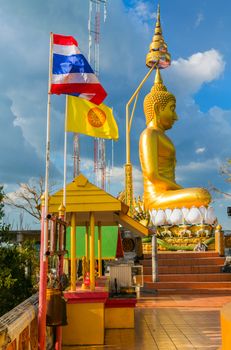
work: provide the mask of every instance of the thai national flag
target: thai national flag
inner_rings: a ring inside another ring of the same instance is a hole
[[[77,41],[71,36],[66,36],[55,34],[53,34],[53,46],[52,50],[53,56],[53,62],[51,83],[50,94],[65,94],[77,96],[88,100],[98,105],[102,103],[107,94],[95,75],[93,70],[86,59],[79,50]]]

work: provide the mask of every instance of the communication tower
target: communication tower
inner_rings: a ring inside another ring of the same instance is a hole
[[[104,23],[107,15],[107,0],[89,0],[89,17],[88,21],[89,43],[88,60],[93,68],[96,74],[99,78],[100,57],[99,53],[100,37],[100,17],[101,5],[103,5],[103,11]],[[94,138],[94,166],[95,184],[105,190],[106,184],[106,170],[105,147],[105,139]]]
[[[79,175],[80,171],[80,148],[79,135],[78,133],[74,133],[73,138],[73,172],[73,178],[74,178]]]

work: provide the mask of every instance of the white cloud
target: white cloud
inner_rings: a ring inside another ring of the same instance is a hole
[[[208,125],[208,129],[212,127],[214,132],[214,137],[219,129],[220,135],[219,139],[222,140],[223,138],[223,142],[225,142],[230,138],[231,132],[231,125],[230,121],[231,115],[231,110],[225,110],[215,106],[209,110],[208,114],[210,122]]]
[[[202,12],[199,12],[197,15],[195,23],[195,28],[197,28],[201,23],[204,19],[204,16]]]
[[[208,83],[214,80],[219,78],[223,72],[225,67],[225,63],[222,54],[218,51],[214,49],[209,50],[204,52],[198,52],[192,55],[186,59],[180,58],[172,62],[172,66],[166,74],[167,80],[171,86],[174,86],[174,89],[180,97],[181,100],[183,97],[190,98],[194,94],[199,91],[204,83]]]
[[[199,147],[201,148],[197,148],[195,152],[196,154],[200,154],[205,152],[206,148],[204,147]]]
[[[221,165],[221,161],[218,159],[209,159],[203,162],[190,162],[184,165],[179,166],[178,168],[180,171],[184,171],[186,172],[190,171],[190,172],[199,170],[208,169],[217,169],[217,167]]]
[[[111,191],[114,195],[118,195],[117,194],[125,189],[125,181],[124,183],[125,176],[125,172],[124,167],[120,167],[116,166],[113,169],[111,179]],[[137,167],[133,166],[132,172],[133,176],[133,187],[134,195],[137,196],[142,194],[143,192],[143,181],[142,174],[141,170]]]
[[[177,174],[177,181],[190,180],[190,178],[198,177],[198,180],[200,180],[200,177],[203,172],[213,172],[217,171],[220,167],[222,163],[220,159],[216,158],[214,159],[206,159],[208,160],[198,162],[194,161],[190,161],[189,163],[177,166],[176,170]]]
[[[142,21],[147,21],[151,19],[155,19],[156,17],[156,12],[152,12],[151,9],[152,11],[153,6],[151,7],[147,2],[141,1],[140,0],[135,3],[133,8],[129,11],[132,13],[136,16]]]

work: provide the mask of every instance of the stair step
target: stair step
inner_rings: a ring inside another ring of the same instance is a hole
[[[172,295],[177,294],[181,295],[188,294],[200,294],[221,295],[231,295],[231,289],[227,288],[218,288],[220,289],[212,288],[207,288],[199,289],[199,288],[197,289],[159,289],[155,295]]]
[[[150,292],[161,294],[192,294],[197,293],[206,294],[231,294],[231,274],[226,274],[221,272],[225,261],[225,257],[220,257],[218,253],[213,251],[206,252],[158,252],[158,271],[159,281],[155,283],[152,282],[152,263],[151,254],[144,254],[144,260],[139,262],[143,265],[144,281],[144,286],[143,291]]]
[[[220,288],[226,289],[230,289],[230,293],[231,291],[231,282],[227,282],[221,281],[219,282],[154,282],[156,283],[150,282],[145,282],[144,284],[144,288],[147,289],[154,289],[158,290],[167,289],[186,289],[184,290],[193,289],[213,289],[211,288],[218,289],[222,289]]]
[[[191,252],[158,252],[158,259],[170,259],[175,258],[179,259],[179,255],[181,259],[183,257],[191,258],[195,258],[214,257],[219,257],[219,253],[214,251],[198,252],[193,252],[189,251]],[[144,258],[147,259],[151,259],[152,255],[150,254],[144,254]]]
[[[160,266],[158,267],[158,271],[159,275],[166,274],[180,274],[184,273],[188,274],[213,273],[220,273],[223,265],[198,265],[194,266]],[[144,265],[143,270],[144,275],[151,275],[152,273],[152,267],[150,266],[145,266]]]
[[[178,266],[193,265],[191,266],[198,265],[223,265],[225,260],[225,258],[221,257],[212,257],[196,258],[198,259],[193,258],[189,258],[177,257],[179,258],[171,259],[158,259],[158,265],[161,266]],[[141,260],[140,263],[144,266],[151,266],[152,262],[150,259],[148,260]]]
[[[158,269],[158,273],[161,274],[173,274],[190,273],[190,274],[194,273],[198,274],[203,273],[220,273],[222,268],[223,264],[221,265],[208,265],[182,266],[159,266]],[[152,273],[152,268],[150,267],[144,267],[143,270],[145,275],[153,274]]]
[[[225,273],[221,273],[205,274],[207,273],[201,274],[186,274],[183,273],[179,274],[170,274],[160,275],[158,276],[159,282],[223,282],[231,282],[231,274]],[[144,282],[152,282],[152,275],[144,275]]]

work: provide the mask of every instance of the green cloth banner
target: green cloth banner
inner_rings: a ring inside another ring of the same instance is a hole
[[[116,257],[117,244],[118,238],[118,226],[102,226],[101,229],[102,254],[102,259],[111,259]],[[82,258],[85,254],[85,237],[86,227],[76,227],[76,258]],[[70,232],[72,228],[68,227],[66,237],[66,248],[68,252],[65,257],[70,259]],[[95,230],[95,257],[98,258],[98,248],[97,244],[98,238],[98,228],[96,225]]]

